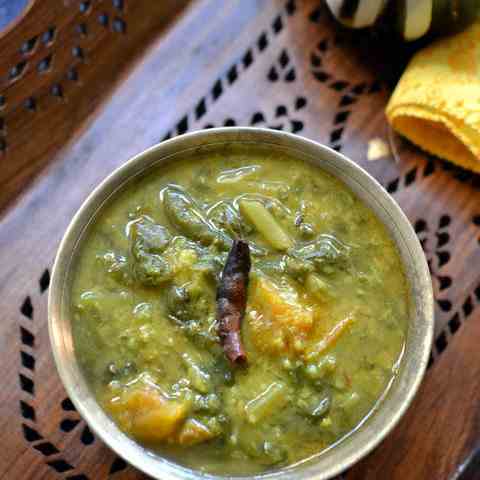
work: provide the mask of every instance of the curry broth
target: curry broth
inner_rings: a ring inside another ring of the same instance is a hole
[[[73,328],[76,353],[97,400],[126,433],[153,450],[185,466],[216,474],[247,475],[287,466],[324,450],[353,430],[372,411],[397,373],[408,326],[408,288],[399,255],[382,222],[341,182],[319,168],[287,155],[255,149],[231,148],[225,152],[196,154],[160,167],[133,181],[108,204],[91,227],[77,259],[72,295]],[[250,243],[252,264],[242,336],[248,360],[247,368],[234,368],[227,362],[218,339],[215,303],[217,284],[233,237],[241,237]]]

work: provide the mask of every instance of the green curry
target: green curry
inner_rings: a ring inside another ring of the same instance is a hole
[[[357,428],[375,408],[397,373],[404,345],[408,321],[408,288],[398,252],[383,225],[340,181],[316,167],[292,157],[262,150],[231,147],[223,152],[199,154],[165,165],[132,182],[113,199],[92,224],[76,261],[72,301],[74,338],[77,355],[96,398],[123,431],[145,446],[185,466],[214,474],[247,475],[287,466],[321,452]],[[227,360],[219,340],[215,295],[229,250],[236,237],[248,241],[251,257],[246,311],[242,323],[241,336],[248,364],[235,368]]]

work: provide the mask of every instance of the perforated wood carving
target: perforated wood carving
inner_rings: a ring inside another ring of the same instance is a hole
[[[421,153],[389,130],[382,112],[392,89],[391,49],[381,65],[372,66],[368,55],[378,42],[336,28],[322,2],[310,0],[274,2],[247,0],[231,0],[229,8],[220,0],[200,1],[192,5],[189,15],[164,38],[161,29],[179,2],[150,2],[146,0],[35,1],[17,27],[4,34],[0,46],[0,204],[6,213],[0,228],[1,294],[6,306],[0,332],[7,341],[0,364],[7,388],[0,390],[0,400],[9,412],[1,421],[5,433],[1,434],[10,458],[21,454],[24,465],[32,465],[23,478],[33,478],[36,468],[46,477],[74,480],[142,477],[101,444],[81,419],[64,392],[50,356],[46,327],[46,296],[55,249],[68,220],[91,188],[127,157],[154,142],[198,129],[216,126],[252,125],[285,130],[320,141],[343,153],[367,169],[397,199],[414,226],[429,260],[436,296],[436,337],[426,386],[417,406],[424,420],[429,417],[429,400],[453,395],[442,381],[443,358],[463,359],[457,344],[474,356],[475,352],[462,332],[474,329],[479,318],[480,277],[476,268],[480,260],[480,212],[478,205],[480,177]],[[344,478],[381,478],[370,473],[382,461],[384,476],[392,479],[414,452],[404,440],[401,459],[388,455],[378,454],[375,465],[351,470]],[[466,417],[464,429],[469,438],[459,436],[461,447],[447,458],[466,458],[473,438],[478,438],[474,411],[460,397]],[[367,160],[368,141],[379,137],[391,146],[392,154],[373,163]],[[413,432],[415,417],[409,417],[396,434],[400,438],[423,437],[422,428]],[[178,42],[187,37],[194,46],[186,59],[179,54],[170,38]],[[223,40],[225,53],[212,60],[210,49]],[[467,367],[447,378],[451,382],[467,379]],[[432,476],[442,479],[446,464],[443,456]],[[12,201],[27,184],[25,199],[13,206]],[[57,161],[47,170],[42,168],[62,149]],[[36,175],[39,181],[32,186],[27,180]],[[435,422],[423,430],[435,431]],[[435,458],[436,449],[427,452]],[[181,71],[177,64],[189,66]],[[167,73],[161,68],[168,62]]]
[[[44,165],[47,158],[68,143],[113,86],[122,72],[151,39],[187,4],[189,0],[154,2],[143,0],[105,0],[85,1],[71,0],[62,2],[51,0],[32,0],[21,18],[0,37],[0,179],[3,189],[0,208],[13,199],[29,179]]]

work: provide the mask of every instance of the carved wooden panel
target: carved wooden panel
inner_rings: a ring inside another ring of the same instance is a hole
[[[448,479],[465,459],[474,463],[479,428],[474,406],[478,403],[480,354],[474,343],[480,320],[480,220],[479,195],[480,177],[421,153],[388,129],[383,111],[396,78],[411,50],[389,43],[382,37],[348,32],[335,26],[322,1],[206,0],[192,2],[179,18],[176,14],[181,2],[150,2],[146,0],[49,1],[35,2],[17,26],[4,33],[0,46],[0,205],[3,209],[0,227],[1,296],[0,349],[3,387],[0,391],[0,433],[4,447],[0,455],[0,477],[63,479],[142,478],[96,438],[74,410],[61,385],[50,355],[46,325],[46,297],[55,250],[68,222],[87,194],[104,176],[134,154],[160,140],[197,129],[218,126],[251,125],[286,130],[320,141],[345,154],[372,173],[398,201],[416,229],[429,261],[436,296],[436,337],[427,379],[413,408],[391,437],[368,459],[344,475],[345,479],[412,478]],[[369,141],[380,138],[389,145],[393,153],[375,161],[367,160]],[[469,395],[462,394],[461,384],[467,383]],[[456,448],[445,449],[446,439]]]

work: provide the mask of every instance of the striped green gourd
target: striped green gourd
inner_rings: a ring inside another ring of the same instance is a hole
[[[352,28],[361,28],[372,27],[382,18],[385,11],[389,13],[386,19],[394,22],[396,28],[404,40],[409,41],[416,40],[429,33],[444,34],[459,30],[472,22],[477,18],[480,11],[480,0],[327,0],[327,3],[335,17],[342,23]]]

